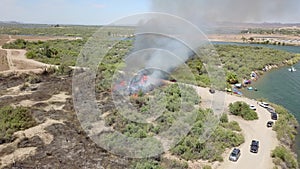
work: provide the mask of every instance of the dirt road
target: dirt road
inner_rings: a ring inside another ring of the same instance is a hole
[[[228,120],[233,120],[238,122],[242,130],[242,132],[245,138],[245,143],[240,146],[241,152],[241,156],[237,162],[233,162],[228,160],[229,154],[231,150],[227,151],[224,156],[224,161],[216,168],[221,169],[254,169],[252,168],[261,169],[271,169],[274,165],[271,156],[271,152],[279,143],[276,137],[276,133],[270,128],[267,128],[266,125],[267,121],[271,120],[270,113],[265,109],[259,106],[256,101],[246,98],[233,95],[226,94],[218,91],[214,94],[209,94],[209,89],[197,87],[197,91],[201,97],[202,102],[204,107],[208,107],[211,105],[211,101],[213,97],[220,97],[225,96],[225,111],[229,104],[238,101],[243,101],[249,104],[255,105],[257,109],[256,111],[259,117],[259,120],[250,121],[246,121],[239,117],[230,115]],[[260,145],[258,153],[256,154],[250,152],[250,144],[253,139],[260,141]]]
[[[26,58],[26,50],[14,49],[3,49],[1,45],[0,48],[0,49],[6,51],[7,55],[6,54],[9,70],[3,71],[2,72],[3,74],[7,73],[26,72],[33,72],[37,73],[41,72],[46,68],[52,65],[50,65],[43,63],[30,59]],[[6,43],[9,43],[15,40],[10,35],[9,37],[9,41]]]

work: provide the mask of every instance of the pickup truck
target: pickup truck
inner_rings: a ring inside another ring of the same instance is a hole
[[[252,140],[250,147],[250,152],[254,153],[258,153],[259,145],[259,141],[255,140]]]

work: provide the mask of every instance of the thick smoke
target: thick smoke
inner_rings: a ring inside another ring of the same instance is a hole
[[[294,22],[298,19],[300,23],[299,0],[151,0],[152,6],[152,11],[157,12],[164,12],[179,16],[189,20],[197,25],[206,24],[217,22],[272,22],[289,21]],[[289,16],[298,16],[298,18],[289,18]]]
[[[179,18],[173,16],[162,14],[154,14],[142,22],[140,24],[137,29],[136,36],[135,37],[134,48],[131,55],[126,58],[126,65],[131,71],[136,73],[142,69],[151,69],[153,68],[160,71],[154,71],[150,76],[154,79],[159,79],[163,77],[162,72],[170,73],[176,68],[184,64],[191,56],[195,55],[195,50],[202,44],[208,43],[207,38],[203,36],[199,30],[191,25],[188,26],[188,22]]]

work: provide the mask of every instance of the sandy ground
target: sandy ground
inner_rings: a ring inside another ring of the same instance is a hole
[[[48,67],[52,66],[50,65],[36,61],[35,60],[26,58],[26,50],[12,49],[2,49],[2,46],[0,46],[0,50],[6,52],[6,57],[7,63],[2,62],[5,64],[3,66],[7,65],[8,66],[8,70],[7,68],[1,71],[1,73],[5,74],[14,73],[19,73],[17,72],[23,73],[30,72],[39,73],[41,72]],[[9,35],[7,43],[14,41],[16,39]],[[39,38],[34,39],[32,36],[32,40],[39,40]],[[48,39],[50,38],[46,39],[44,40],[50,40]]]
[[[276,133],[270,128],[267,128],[266,125],[267,121],[271,120],[270,113],[265,109],[259,106],[256,101],[246,98],[233,95],[226,94],[223,92],[218,91],[214,94],[209,94],[209,89],[197,87],[196,89],[201,97],[203,107],[210,107],[213,97],[218,98],[225,96],[225,110],[227,110],[229,104],[238,101],[243,101],[249,104],[255,105],[257,109],[256,111],[259,117],[259,120],[250,121],[246,121],[239,117],[230,115],[229,118],[230,121],[234,120],[238,122],[242,130],[242,132],[245,138],[245,143],[240,146],[241,152],[241,156],[237,162],[232,162],[228,160],[229,154],[231,150],[227,150],[224,154],[224,162],[213,168],[224,169],[251,169],[255,168],[260,169],[271,169],[274,165],[271,156],[271,152],[279,143],[276,137]],[[253,139],[259,140],[260,142],[259,152],[256,154],[250,153],[250,144]]]
[[[41,41],[56,40],[60,39],[71,40],[82,39],[79,37],[74,37],[58,36],[53,37],[49,36],[39,36],[23,35],[14,35],[10,37],[13,39],[23,39],[29,41]]]
[[[29,107],[30,107],[38,103],[44,103],[49,105],[47,106],[43,109],[47,111],[52,110],[63,110],[64,104],[68,98],[72,97],[71,96],[64,92],[58,94],[57,95],[53,95],[50,99],[43,101],[38,101],[40,102],[28,100],[22,100],[19,104],[20,106]],[[60,103],[60,105],[55,105],[58,103]]]

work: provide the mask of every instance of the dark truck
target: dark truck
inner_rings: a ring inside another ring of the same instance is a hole
[[[252,140],[250,147],[250,152],[254,153],[258,153],[259,145],[259,141],[255,140]]]

